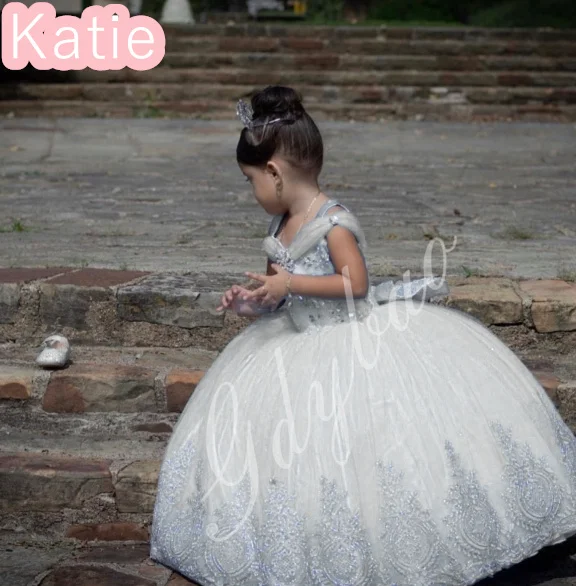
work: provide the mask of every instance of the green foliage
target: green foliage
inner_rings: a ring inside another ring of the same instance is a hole
[[[308,2],[308,14],[314,21],[338,21],[343,18],[344,4],[345,4],[344,0],[312,0]]]
[[[435,24],[440,25],[459,24],[494,27],[541,27],[576,28],[576,0],[308,0],[308,15],[307,22],[313,24],[339,24],[343,22],[346,7],[356,9],[363,8],[361,12],[367,16],[367,21],[360,21],[360,24],[372,24],[384,22],[388,24]],[[238,6],[243,3],[227,0],[189,0],[196,18],[203,12],[215,12],[226,11],[234,4]],[[156,19],[160,17],[164,0],[143,0],[142,12]]]
[[[500,2],[490,7],[479,10],[470,16],[470,24],[477,26],[497,27],[502,26],[525,27],[544,27],[567,28],[576,27],[576,3],[572,0],[511,0],[504,2]]]
[[[454,19],[454,12],[451,6],[452,2],[449,0],[444,1],[440,0],[388,0],[384,1],[373,2],[369,14],[370,18],[386,20],[407,20],[430,21],[446,21]]]
[[[375,0],[370,4],[369,17],[387,20],[453,21],[475,26],[506,27],[546,27],[576,27],[576,2],[572,0],[464,0],[460,1],[454,0]]]
[[[165,0],[143,0],[141,10],[142,14],[153,18],[156,20],[160,19],[162,8]]]

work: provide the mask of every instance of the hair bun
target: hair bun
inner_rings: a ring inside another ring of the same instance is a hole
[[[295,121],[300,118],[305,111],[302,102],[302,98],[296,91],[291,88],[280,86],[269,86],[252,97],[251,103],[254,113],[254,119],[272,116],[282,116],[291,115]]]

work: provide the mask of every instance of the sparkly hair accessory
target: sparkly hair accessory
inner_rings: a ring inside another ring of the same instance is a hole
[[[245,127],[249,130],[253,130],[255,127],[264,126],[283,120],[282,118],[278,118],[264,122],[260,122],[256,123],[253,120],[254,113],[251,105],[247,103],[240,99],[237,104],[237,115]]]

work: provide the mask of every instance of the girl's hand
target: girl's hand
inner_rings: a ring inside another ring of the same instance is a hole
[[[261,282],[262,286],[254,290],[243,294],[242,299],[251,300],[258,300],[264,305],[273,305],[278,303],[287,293],[287,288],[286,283],[290,273],[276,263],[272,263],[271,266],[277,273],[273,275],[264,275],[248,272],[244,273],[251,278]]]
[[[236,298],[242,295],[251,292],[244,287],[238,285],[234,285],[224,293],[221,299],[221,305],[216,308],[216,311],[220,311],[224,309],[231,309],[235,299]]]

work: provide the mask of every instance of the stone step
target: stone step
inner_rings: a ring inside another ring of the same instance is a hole
[[[384,86],[416,86],[420,87],[439,86],[443,87],[460,86],[495,87],[526,86],[567,88],[576,86],[576,71],[439,71],[336,71],[319,57],[314,70],[295,70],[281,69],[273,71],[266,69],[225,67],[208,69],[202,68],[190,68],[174,63],[175,67],[160,67],[147,71],[134,71],[127,68],[121,70],[100,72],[87,69],[75,73],[75,81],[86,82],[180,83],[251,85],[258,87],[277,84],[297,87],[302,85],[361,86],[371,85]],[[186,55],[182,54],[182,58],[185,65]]]
[[[576,56],[576,45],[573,41],[556,41],[552,42],[507,40],[478,40],[472,41],[450,40],[398,40],[385,38],[379,39],[324,39],[313,37],[306,38],[280,37],[252,37],[249,43],[242,37],[212,36],[196,36],[190,37],[166,36],[166,52],[197,52],[209,58],[212,54],[225,53],[240,56],[245,53],[274,54],[292,59],[313,55],[333,55],[341,58],[350,57],[362,61],[362,57],[388,56],[410,57],[434,56],[444,59],[464,57],[470,61],[470,68],[475,69],[477,60],[505,59],[523,58],[527,59],[558,58],[568,58]]]
[[[7,453],[25,452],[35,454],[62,455],[85,458],[118,460],[133,459],[157,459],[162,457],[168,440],[178,419],[179,413],[169,413],[155,414],[151,413],[97,412],[77,414],[68,414],[48,413],[41,410],[41,406],[33,408],[23,406],[17,407],[4,405],[8,400],[0,399],[1,420],[0,427],[0,435],[2,439],[2,452]]]
[[[0,507],[3,516],[2,529],[4,534],[8,533],[39,536],[56,540],[64,540],[88,525],[98,525],[104,523],[131,523],[134,532],[145,533],[150,524],[156,493],[161,457],[153,459],[122,459],[78,457],[65,454],[51,454],[27,452],[2,452],[0,456],[0,483],[3,488],[0,498]]]
[[[208,358],[208,352],[201,360],[202,368],[195,368],[193,364],[203,352],[188,351],[189,364],[185,367],[167,365],[163,367],[147,367],[138,363],[138,358],[144,351],[135,349],[132,354],[133,365],[97,361],[97,358],[111,354],[104,349],[72,345],[72,361],[67,368],[50,372],[36,365],[34,360],[40,349],[28,351],[28,360],[8,360],[0,358],[0,399],[9,400],[10,406],[2,405],[5,417],[10,415],[10,407],[19,409],[23,405],[32,414],[39,410],[48,413],[91,413],[96,412],[151,413],[180,412],[215,357]],[[93,357],[91,361],[85,362],[75,356],[80,352],[88,352]],[[0,356],[4,347],[0,345]]]
[[[48,543],[40,542],[28,545],[6,542],[0,553],[0,566],[2,570],[3,585],[10,586],[201,586],[182,575],[154,562],[149,558],[150,548],[142,539],[141,529],[129,523],[106,524],[79,526],[76,532],[78,539],[64,543]],[[109,538],[128,540],[124,544]],[[564,582],[557,585],[563,586]]]
[[[113,421],[124,414],[88,414],[81,417],[46,414],[45,419],[53,419],[50,424],[43,423],[40,416],[29,417],[24,414],[19,418],[13,413],[11,417],[2,416],[2,450],[0,454],[0,509],[2,513],[1,533],[3,538],[11,535],[23,542],[42,539],[64,544],[72,540],[147,540],[156,495],[159,469],[170,434],[168,429],[153,431],[134,430],[134,420]],[[533,371],[557,405],[562,416],[572,428],[576,428],[574,401],[576,394],[576,381],[563,383],[551,372],[543,370],[549,366],[546,359],[532,359],[532,366],[541,369]],[[169,423],[175,424],[174,416]]]
[[[295,25],[261,24],[248,23],[231,25],[209,25],[173,26],[167,25],[163,26],[167,37],[213,36],[232,37],[248,37],[252,39],[259,37],[284,38],[293,38],[332,39],[338,42],[350,39],[365,39],[428,40],[449,40],[472,41],[489,39],[498,40],[531,41],[576,41],[576,29],[523,28],[447,27],[432,26],[400,27],[382,25],[378,26],[311,26],[299,24]]]
[[[576,109],[575,105],[549,104],[523,104],[515,105],[446,103],[440,100],[432,103],[404,103],[398,102],[375,104],[344,103],[338,104],[320,103],[312,104],[309,110],[312,116],[319,121],[331,120],[376,122],[387,120],[402,120],[464,122],[494,122],[498,121],[551,122],[571,123],[576,121]],[[213,120],[229,120],[234,117],[236,102],[230,101],[200,99],[183,101],[105,102],[81,100],[0,100],[0,116],[27,118],[45,117],[50,118],[165,118],[187,118]]]
[[[432,54],[422,55],[389,55],[327,54],[317,53],[300,55],[296,54],[253,52],[240,53],[222,52],[211,53],[188,51],[183,48],[166,53],[163,65],[180,68],[190,67],[201,68],[221,67],[243,68],[266,67],[305,70],[318,70],[321,66],[340,71],[392,71],[396,70],[441,71],[504,71],[576,71],[576,57],[500,56],[445,56]]]
[[[72,544],[59,544],[47,547],[40,544],[26,547],[13,545],[0,554],[9,586],[200,586],[181,575],[149,560],[149,546],[143,543],[99,542],[87,542]],[[539,553],[519,564],[496,573],[494,577],[477,582],[477,586],[573,586],[576,575],[573,558],[576,548],[576,539],[571,538],[565,542],[542,549]],[[85,535],[92,537],[96,531],[100,536],[111,533],[122,534],[131,528],[104,525],[95,528],[89,527]],[[23,559],[27,560],[26,564],[21,563]]]
[[[146,541],[155,499],[159,467],[171,433],[189,396],[219,353],[209,332],[218,326],[199,320],[214,302],[210,292],[223,283],[214,277],[140,273],[92,269],[54,269],[0,269],[0,331],[5,340],[0,349],[0,500],[3,515],[0,537],[24,542],[44,539],[65,548],[77,541],[106,540]],[[449,278],[451,293],[445,304],[476,316],[513,349],[540,381],[569,425],[576,429],[576,284],[559,280],[539,281],[516,281],[500,278]],[[68,368],[50,371],[34,365],[38,344],[6,341],[7,335],[39,341],[45,333],[56,329],[72,340],[72,362]],[[122,331],[121,322],[113,320],[114,310],[121,321],[139,316],[139,345],[121,345],[122,336],[110,337],[113,331]],[[189,338],[173,337],[176,316],[179,330],[201,330]],[[220,323],[219,349],[238,331],[227,331]],[[87,345],[84,340],[104,337],[107,345]],[[165,346],[143,347],[148,339],[161,340]],[[116,304],[106,306],[108,295],[113,295]],[[31,319],[33,307],[39,321]],[[203,344],[190,346],[192,339]],[[97,316],[97,328],[90,320]],[[147,331],[144,326],[157,326]]]
[[[419,103],[439,104],[443,103],[482,104],[576,104],[576,87],[558,88],[534,87],[457,87],[381,86],[300,86],[299,90],[306,96],[306,103],[309,108],[319,104],[342,103],[362,104]],[[15,90],[0,86],[0,101],[3,97],[13,100],[80,100],[96,102],[117,102],[144,103],[148,100],[167,102],[185,102],[198,99],[225,100],[235,101],[252,93],[255,87],[248,85],[219,85],[196,83],[113,83],[37,84],[21,83]]]
[[[0,429],[3,436],[3,449],[20,449],[24,447],[45,451],[50,446],[66,446],[70,453],[77,449],[75,436],[99,436],[98,453],[121,449],[119,453],[135,453],[124,449],[124,444],[138,442],[137,433],[170,433],[174,422],[218,354],[189,349],[185,352],[162,348],[118,348],[72,345],[71,360],[65,368],[45,369],[34,364],[39,348],[12,344],[0,345]],[[510,332],[501,326],[495,331],[521,358],[536,375],[543,377],[543,385],[553,393],[563,384],[571,385],[576,379],[575,352],[559,338],[542,337],[530,340],[530,332],[510,326]],[[30,437],[30,430],[41,431],[43,436]],[[571,342],[576,336],[567,336],[566,340]],[[187,361],[184,366],[177,365],[182,361]]]
[[[12,342],[17,344],[38,345],[47,336],[57,332],[67,336],[70,341],[83,345],[128,346],[163,346],[169,348],[201,348],[205,351],[218,351],[248,322],[249,318],[240,318],[228,312],[215,312],[223,292],[230,284],[247,281],[246,276],[222,274],[204,274],[152,273],[140,271],[127,271],[106,269],[53,267],[49,268],[0,268],[0,343]]]
[[[34,364],[36,349],[18,347],[21,355],[27,353],[31,356],[28,362],[0,360],[0,430],[3,451],[26,450],[39,453],[64,452],[72,456],[90,449],[90,457],[108,457],[118,459],[128,453],[134,455],[159,449],[142,442],[151,435],[161,437],[172,432],[174,424],[206,371],[189,368],[170,367],[160,372],[141,366],[126,366],[104,362],[81,363],[74,359],[64,368],[47,371]],[[512,348],[550,394],[551,399],[561,402],[575,390],[576,374],[575,353],[569,349],[561,353],[547,351],[545,341],[527,348],[514,348],[517,331],[501,332],[497,333]],[[88,351],[100,358],[99,352],[106,356],[106,348],[73,346],[73,356]],[[78,438],[91,438],[98,442],[89,447],[78,442]],[[574,420],[572,411],[564,413],[566,419]],[[571,405],[564,403],[560,406],[571,410]],[[134,349],[134,360],[141,353]]]
[[[152,419],[149,415],[119,412],[94,412],[78,414],[45,412],[37,405],[35,409],[5,409],[6,398],[0,404],[2,411],[0,431],[2,449],[0,453],[0,508],[3,514],[2,532],[28,533],[54,539],[63,539],[88,524],[117,523],[136,523],[140,529],[149,526],[155,498],[159,467],[173,427],[177,420],[177,414],[164,414],[162,422]],[[557,406],[561,415],[572,428],[576,429],[576,379],[564,381],[555,374],[554,367],[561,375],[575,376],[574,351],[560,355],[549,350],[531,351],[525,348],[523,360],[541,383]],[[108,366],[108,387],[87,384],[82,389],[105,400],[109,387],[130,386],[127,377],[119,375],[116,366]],[[60,378],[75,370],[71,367],[52,373],[51,377]],[[103,368],[92,366],[90,371],[102,379]],[[21,383],[23,376],[14,369],[16,385]],[[4,381],[11,375],[3,365],[2,369]],[[132,377],[135,384],[141,382],[134,369]]]
[[[238,274],[186,273],[156,273],[89,268],[81,269],[56,267],[52,268],[0,268],[0,344],[37,345],[49,334],[62,333],[72,342],[83,345],[163,347],[170,348],[199,348],[204,351],[220,351],[252,318],[239,318],[230,312],[216,312],[222,292],[233,283],[246,282],[246,277]],[[519,326],[537,334],[567,335],[576,331],[576,283],[559,279],[543,280],[514,280],[506,278],[474,277],[466,278],[448,275],[447,280],[451,290],[445,304],[469,311],[489,326]],[[384,276],[372,277],[372,282],[382,281]]]
[[[259,88],[273,84],[294,86],[302,90],[307,100],[318,102],[315,114],[324,119],[373,121],[380,119],[406,119],[456,121],[522,120],[533,122],[574,122],[573,102],[576,83],[576,31],[541,29],[489,29],[469,27],[366,27],[360,26],[330,27],[248,24],[230,25],[166,26],[167,52],[162,65],[149,71],[124,70],[101,72],[89,70],[62,72],[40,72],[34,79],[38,85],[11,83],[0,87],[0,113],[12,116],[173,117],[227,118],[234,105],[224,101],[237,99],[239,90],[248,96]],[[69,83],[162,84],[144,89],[122,88],[109,92],[96,85],[74,89]],[[44,85],[42,81],[66,82],[57,89]],[[38,98],[32,106],[23,101]],[[180,88],[168,87],[164,84],[179,84]],[[521,88],[534,88],[533,92],[523,92]]]

